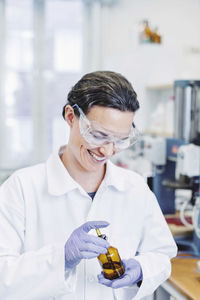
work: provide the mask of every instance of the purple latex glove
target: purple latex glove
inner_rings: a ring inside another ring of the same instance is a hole
[[[107,252],[107,248],[109,248],[109,243],[105,240],[93,235],[89,235],[88,232],[92,229],[106,227],[110,224],[109,223],[105,221],[90,221],[85,223],[81,226],[74,230],[67,241],[65,245],[65,269],[70,269],[74,267],[79,263],[81,259],[85,258],[90,259],[96,257],[100,254],[102,253],[102,254]]]
[[[142,280],[142,270],[140,265],[138,261],[134,259],[128,259],[122,261],[124,265],[125,269],[125,271],[124,273],[120,278],[112,280],[106,279],[103,274],[103,272],[97,276],[98,278],[99,283],[100,283],[109,287],[114,288],[118,288],[130,286]]]

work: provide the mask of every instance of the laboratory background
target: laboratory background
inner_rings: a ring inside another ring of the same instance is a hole
[[[66,122],[62,119],[62,108],[66,101],[68,92],[83,74],[98,70],[109,70],[121,73],[131,82],[138,96],[140,108],[135,117],[135,123],[141,134],[138,143],[113,158],[114,163],[122,167],[136,171],[143,176],[156,196],[179,249],[178,256],[172,260],[172,272],[170,278],[156,291],[153,299],[163,300],[168,299],[200,299],[200,32],[200,0],[27,0],[0,0],[0,178],[0,184],[17,169],[32,165],[46,160],[51,152],[56,150],[59,146],[67,143],[69,132]]]

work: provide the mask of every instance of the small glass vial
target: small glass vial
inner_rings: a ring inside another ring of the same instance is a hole
[[[108,249],[106,254],[100,254],[98,257],[99,262],[102,268],[104,273],[104,277],[111,280],[118,278],[124,274],[125,270],[122,262],[117,249],[111,246]],[[102,234],[101,233],[99,229],[96,229],[96,230],[98,237],[105,239],[107,238],[106,235]]]

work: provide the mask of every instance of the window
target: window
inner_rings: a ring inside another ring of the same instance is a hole
[[[75,82],[79,79],[82,72],[82,38],[83,6],[82,1],[44,0],[0,0],[0,90],[0,138],[1,142],[0,153],[0,180],[15,169],[45,160],[49,154],[60,145],[67,142],[68,128],[61,115],[63,106],[66,102],[67,93]]]

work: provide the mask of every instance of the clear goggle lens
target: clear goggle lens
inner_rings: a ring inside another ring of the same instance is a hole
[[[133,125],[131,129],[131,131],[128,137],[124,138],[118,138],[106,133],[105,131],[100,128],[99,127],[95,122],[96,121],[89,121],[81,109],[77,104],[76,104],[72,106],[77,108],[80,114],[79,120],[79,124],[80,132],[83,137],[86,141],[86,142],[92,146],[101,146],[105,144],[112,143],[114,144],[115,148],[121,150],[125,149],[129,147],[137,142],[140,135],[139,131],[136,128],[134,124]]]
[[[96,129],[91,127],[91,122],[85,122],[81,116],[80,115],[79,122],[80,132],[83,137],[87,142],[89,144],[95,146],[100,146],[105,144],[112,143],[114,144],[115,148],[120,149],[125,149],[129,147],[137,142],[139,136],[139,132],[136,128],[132,127],[131,131],[128,137],[124,138],[117,138],[110,135],[102,131]]]

